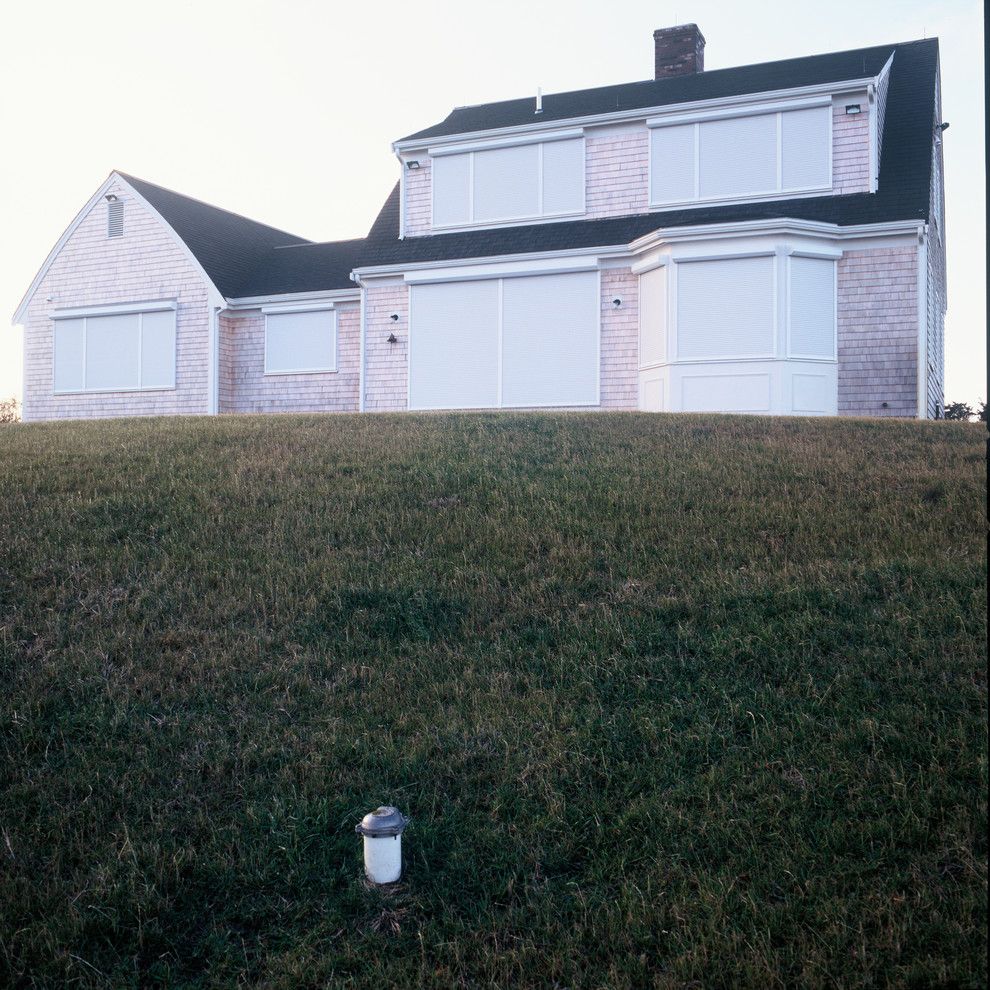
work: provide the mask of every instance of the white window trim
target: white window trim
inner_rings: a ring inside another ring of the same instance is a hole
[[[601,351],[602,329],[602,272],[598,268],[596,342],[595,399],[589,402],[548,405],[512,404],[503,402],[502,363],[503,341],[503,279],[513,276],[507,275],[493,279],[498,283],[496,398],[496,406],[449,406],[445,407],[429,406],[413,406],[411,401],[414,330],[412,285],[425,283],[415,282],[407,288],[408,302],[407,378],[406,409],[410,411],[424,411],[490,409],[510,409],[595,408],[601,406]],[[472,281],[491,281],[493,277],[475,276]],[[516,272],[520,276],[533,274],[530,272]],[[588,269],[577,269],[584,272]]]
[[[446,224],[435,224],[435,168],[430,168],[431,229],[437,231],[451,231],[524,224],[534,222],[583,217],[587,212],[587,146],[583,130],[558,132],[548,135],[474,143],[467,145],[429,149],[430,158],[461,154],[468,155],[468,220],[462,223]],[[538,213],[478,220],[474,218],[474,157],[476,153],[508,147],[533,146],[538,147]],[[581,139],[582,200],[579,210],[544,212],[543,207],[544,186],[543,145],[555,141]]]
[[[652,134],[648,143],[648,196],[650,210],[700,205],[727,205],[757,201],[779,200],[831,194],[834,187],[833,158],[833,119],[831,111],[826,116],[828,182],[822,185],[782,188],[782,114],[790,110],[831,107],[831,98],[747,107],[744,111],[726,110],[707,113],[652,118],[646,122],[650,131],[663,127],[691,125],[694,129],[694,196],[687,199],[657,200],[654,191],[654,158]],[[701,197],[700,192],[700,125],[708,121],[771,114],[775,115],[776,165],[776,189],[735,196]]]
[[[263,348],[264,377],[271,377],[291,375],[330,374],[338,374],[339,358],[339,340],[337,312],[333,302],[319,305],[303,304],[265,307],[262,311],[265,317],[265,332]],[[329,312],[332,316],[333,347],[332,352],[333,362],[332,366],[269,370],[268,365],[268,316],[311,312]]]
[[[175,300],[163,300],[146,303],[68,308],[51,311],[50,316],[53,323],[52,350],[52,395],[95,394],[109,394],[143,392],[160,392],[175,391],[177,386],[177,356],[178,338],[177,305]],[[172,384],[155,386],[86,387],[88,318],[135,314],[139,317],[138,330],[138,370],[139,382],[142,372],[143,314],[170,310],[176,313],[172,359]],[[72,320],[83,319],[82,375],[83,387],[76,389],[59,389],[55,387],[56,351],[54,324],[60,320]]]

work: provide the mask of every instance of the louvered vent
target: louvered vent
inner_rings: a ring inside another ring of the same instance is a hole
[[[123,234],[123,202],[117,199],[108,202],[107,219],[107,237],[121,237]]]

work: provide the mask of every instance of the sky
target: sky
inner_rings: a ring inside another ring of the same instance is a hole
[[[757,5],[715,0],[611,0],[502,0],[347,3],[330,0],[135,0],[127,4],[97,0],[10,0],[0,5],[0,241],[0,397],[20,393],[20,330],[7,326],[24,292],[59,236],[111,170],[118,169],[315,241],[364,236],[399,173],[389,142],[440,120],[455,106],[612,84],[651,78],[654,28],[695,21],[706,38],[705,68],[712,69],[933,36],[940,37],[945,133],[948,312],[946,323],[946,399],[970,402],[986,397],[983,14],[979,0],[833,0],[829,4],[766,0]]]

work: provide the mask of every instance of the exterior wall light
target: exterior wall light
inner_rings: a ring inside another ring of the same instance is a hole
[[[399,319],[399,315],[395,313],[394,313],[390,315],[390,320],[396,323]]]
[[[106,194],[105,198],[107,202],[113,202],[117,201],[118,197],[114,194],[110,193],[111,194]]]
[[[845,111],[847,115],[855,115],[861,113],[861,104],[852,104],[845,107]]]
[[[405,162],[407,170],[417,170],[421,168],[421,163],[417,160],[410,160]]]
[[[390,333],[386,339],[388,343],[393,344],[397,343],[398,339],[394,333]]]
[[[622,304],[622,299],[617,297],[612,300],[612,305],[616,308],[620,308]]]
[[[363,839],[364,862],[366,875],[371,882],[377,884],[389,884],[399,880],[402,870],[401,836],[410,821],[393,806],[383,806],[367,814],[355,830]]]

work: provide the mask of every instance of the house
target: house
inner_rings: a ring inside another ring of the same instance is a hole
[[[694,24],[655,31],[655,79],[456,109],[443,121],[393,142],[399,180],[364,239],[316,244],[125,174],[113,171],[58,240],[13,318],[24,327],[24,417],[32,420],[76,417],[267,412],[543,408],[938,417],[943,402],[944,228],[938,43],[926,40],[705,72],[703,36]]]

